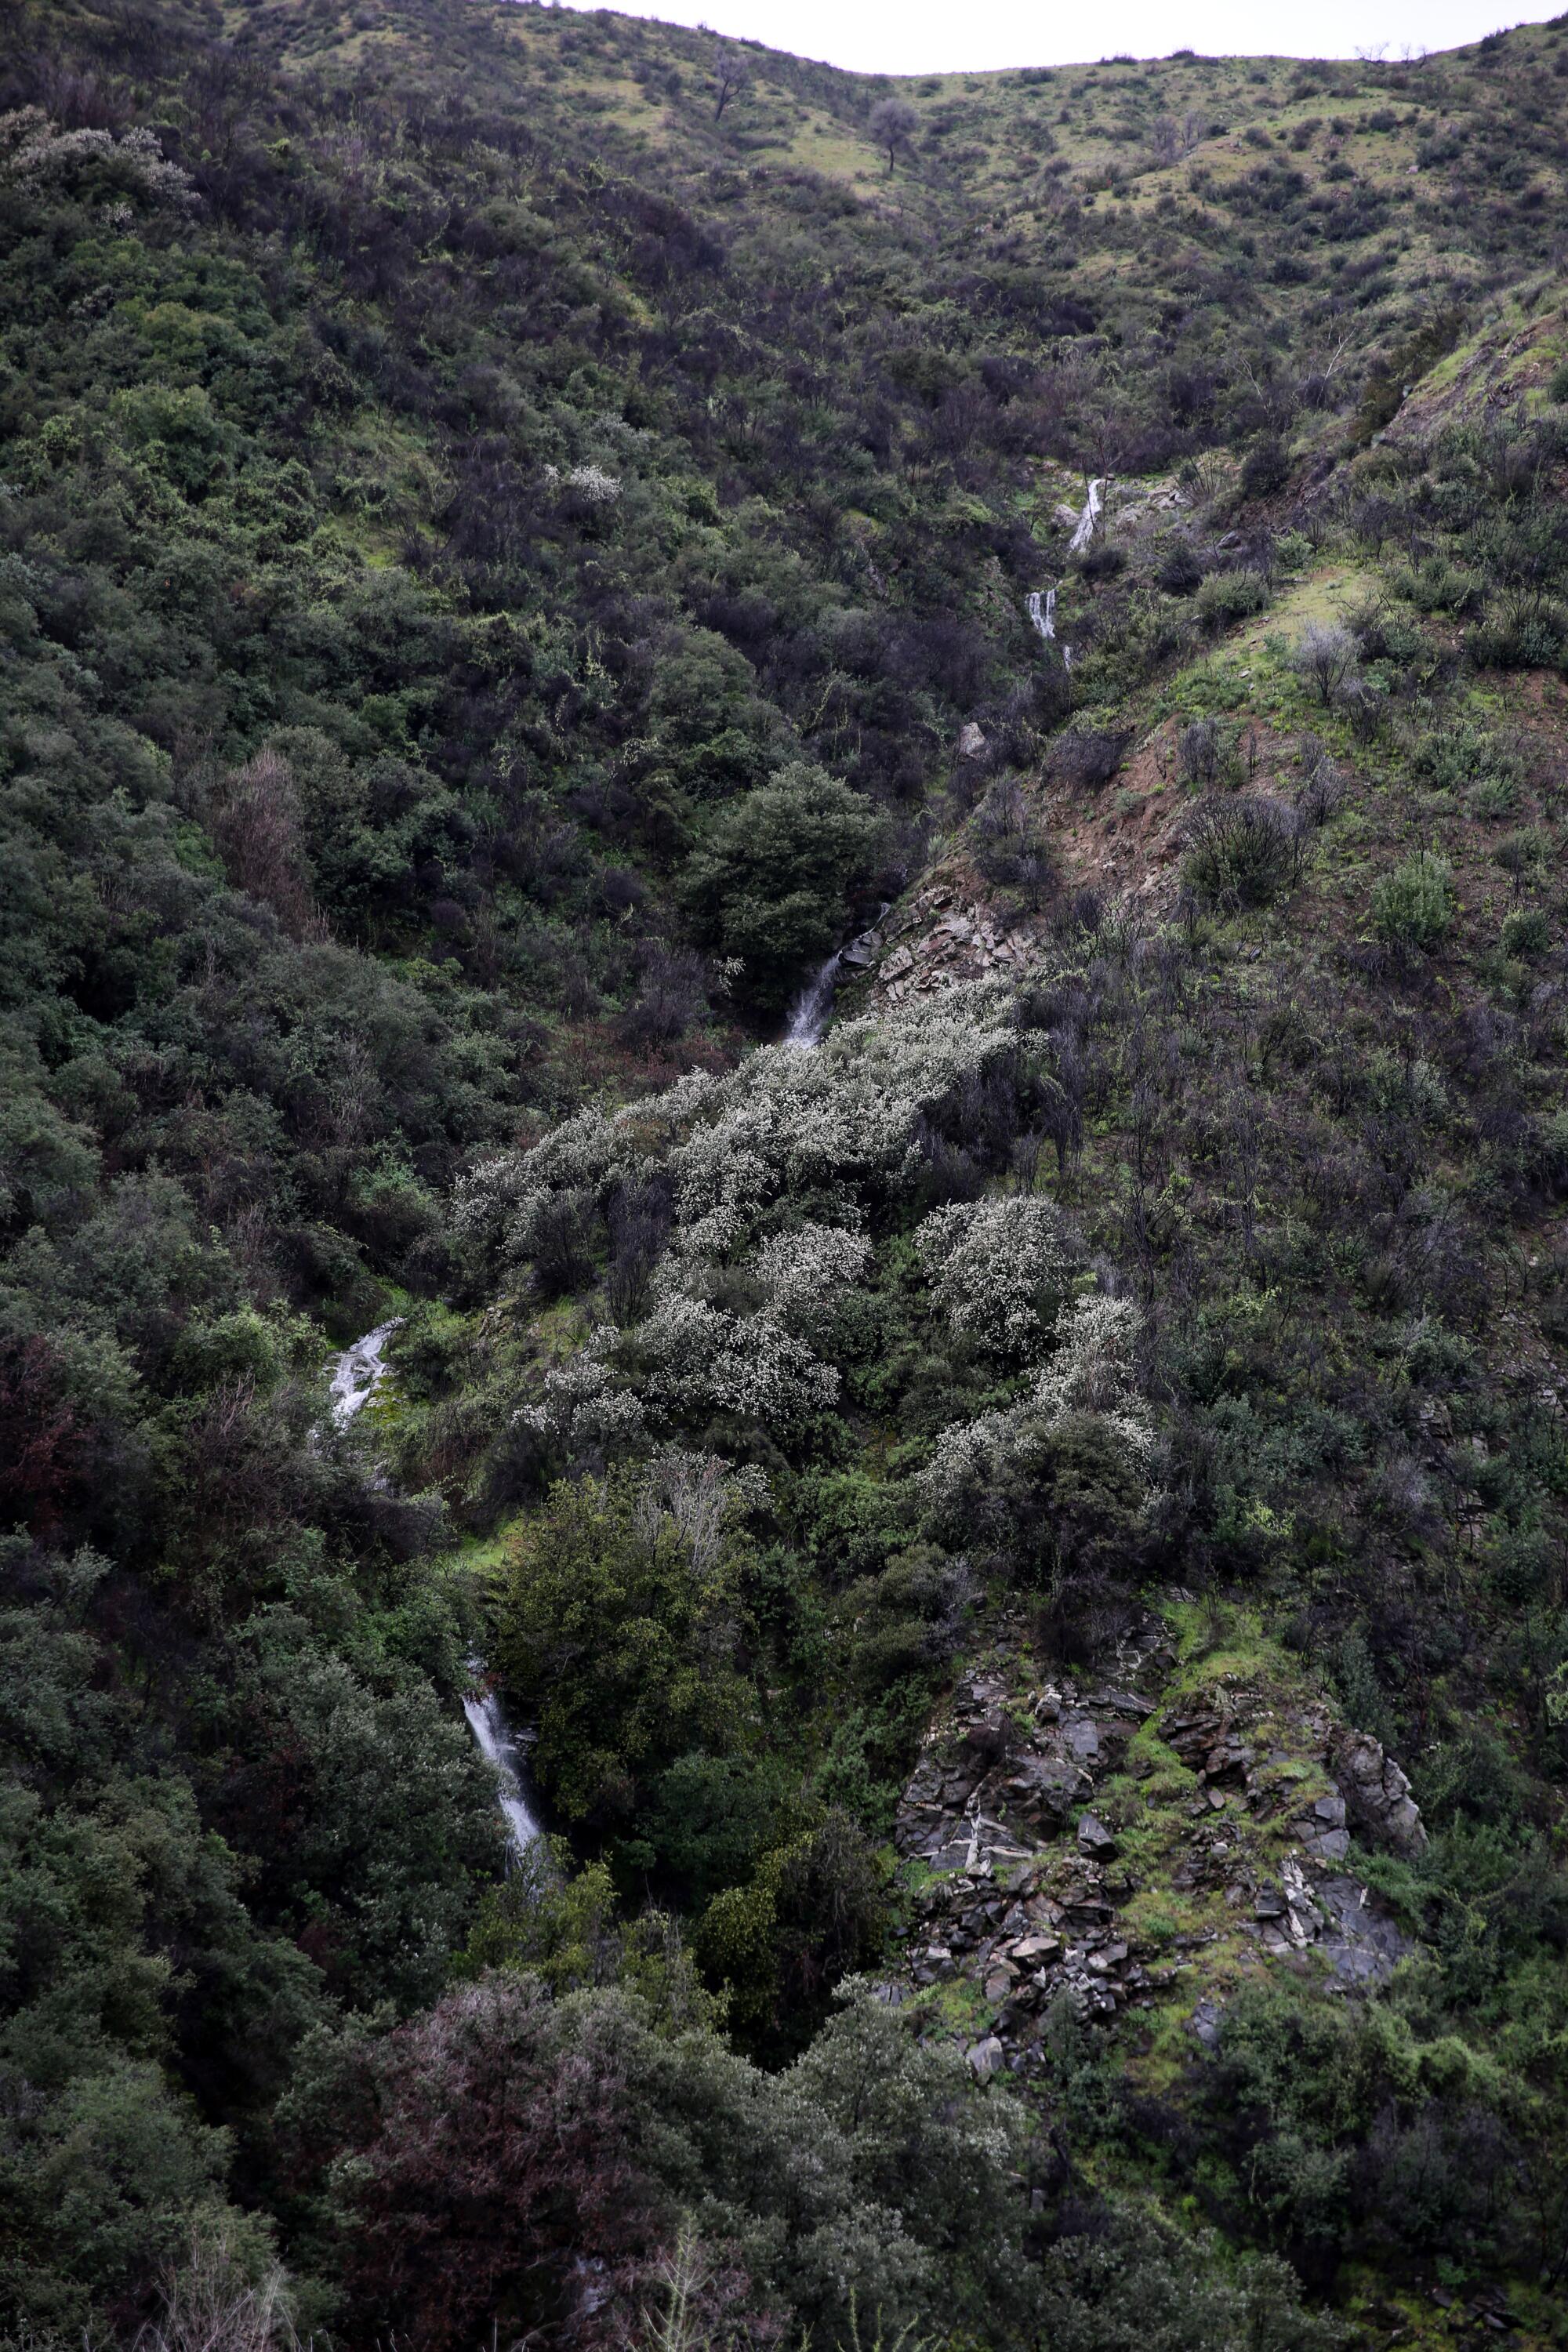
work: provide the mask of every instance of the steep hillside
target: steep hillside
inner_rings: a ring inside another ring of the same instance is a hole
[[[642,21],[485,1],[0,5],[0,1499],[7,1585],[0,1612],[0,2344],[471,2345],[1263,2347],[1568,2341],[1568,1036],[1561,851],[1568,808],[1568,322],[1561,254],[1568,20],[1405,65],[1169,59],[896,82]],[[509,1849],[492,1769],[512,1720],[553,1844]]]

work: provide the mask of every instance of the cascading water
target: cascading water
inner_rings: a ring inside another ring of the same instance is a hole
[[[1026,599],[1026,608],[1029,619],[1044,641],[1050,644],[1057,644],[1055,615],[1058,591],[1054,587],[1047,590],[1031,592]],[[1064,643],[1060,647],[1064,669],[1070,669],[1072,659],[1072,648]]]
[[[509,1867],[524,1857],[542,1836],[542,1826],[531,1809],[524,1790],[519,1739],[507,1724],[494,1691],[470,1693],[464,1700],[464,1711],[476,1743],[495,1774],[499,1806],[508,1827]],[[479,1661],[470,1660],[470,1671],[478,1679],[482,1671]]]
[[[872,925],[853,937],[830,955],[791,1005],[781,1044],[799,1049],[811,1050],[820,1044],[826,1026],[838,981],[845,967],[866,969],[874,960],[881,943],[876,928],[892,902],[881,902]]]
[[[1079,554],[1090,545],[1103,510],[1103,499],[1108,478],[1094,478],[1088,482],[1086,500],[1077,520],[1069,545],[1069,553]],[[1028,618],[1044,642],[1057,643],[1055,621],[1057,589],[1031,592],[1026,601]],[[1071,669],[1072,647],[1064,644],[1061,648],[1064,667]]]
[[[385,1349],[392,1335],[401,1326],[402,1318],[394,1318],[373,1328],[337,1358],[331,1384],[332,1422],[341,1428],[348,1425],[368,1402],[386,1374]]]
[[[1095,478],[1089,482],[1087,498],[1069,544],[1069,552],[1075,554],[1082,552],[1091,541],[1102,509],[1105,478]]]
[[[821,1042],[831,1009],[840,967],[842,950],[836,950],[795,999],[789,1011],[782,1044],[803,1050],[813,1049]]]
[[[463,1701],[465,1714],[477,1744],[495,1775],[498,1804],[508,1829],[508,1868],[522,1859],[542,1836],[542,1828],[525,1796],[518,1738],[508,1727],[497,1695],[482,1689],[483,1667],[479,1660],[468,1661],[476,1687]],[[347,1428],[387,1375],[385,1347],[404,1318],[393,1318],[374,1328],[340,1354],[334,1366],[330,1390],[333,1424]]]

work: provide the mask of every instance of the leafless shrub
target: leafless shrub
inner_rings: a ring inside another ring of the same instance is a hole
[[[644,955],[637,996],[616,1021],[616,1034],[621,1043],[640,1052],[673,1043],[686,1033],[706,1002],[705,972],[700,959],[689,951],[675,950],[656,944]]]
[[[1310,734],[1302,740],[1300,753],[1303,779],[1297,795],[1296,807],[1304,825],[1316,829],[1327,824],[1342,803],[1345,789],[1343,778],[1322,742]]]
[[[300,2343],[289,2315],[286,2274],[273,2264],[253,2284],[239,2266],[227,2242],[197,2240],[185,2264],[166,2273],[163,2286],[163,2311],[136,2335],[135,2352],[291,2352]]]
[[[1038,812],[1016,777],[1005,776],[993,782],[972,820],[975,861],[991,883],[1015,890],[1029,906],[1037,907],[1048,894],[1054,878],[1054,866]]]
[[[1149,129],[1149,151],[1152,161],[1158,167],[1168,166],[1184,158],[1202,140],[1205,134],[1205,117],[1190,109],[1179,123],[1173,116],[1163,112],[1155,117]]]
[[[1187,885],[1203,902],[1226,911],[1258,908],[1271,904],[1300,877],[1301,828],[1296,812],[1276,799],[1258,794],[1237,798],[1217,797],[1203,803],[1188,829],[1188,854],[1184,869]]]
[[[1100,789],[1118,772],[1132,737],[1130,732],[1083,728],[1072,730],[1057,739],[1052,751],[1052,767],[1058,777],[1080,788]]]
[[[610,1253],[606,1279],[606,1299],[612,1318],[622,1327],[637,1322],[647,1306],[652,1275],[673,1223],[673,1208],[668,1186],[655,1181],[623,1182],[612,1196],[606,1212]]]
[[[1224,749],[1222,735],[1217,722],[1210,718],[1192,720],[1183,728],[1178,738],[1178,767],[1182,780],[1188,783],[1212,783],[1217,780]]]
[[[1351,631],[1340,624],[1311,623],[1305,628],[1295,648],[1294,665],[1317,693],[1326,709],[1332,706],[1353,671],[1357,655],[1356,640]]]
[[[1387,711],[1386,698],[1363,679],[1352,677],[1343,690],[1342,703],[1358,743],[1367,744],[1375,740],[1384,724]]]
[[[224,772],[207,796],[204,814],[232,884],[247,895],[271,906],[287,930],[298,937],[321,928],[310,888],[294,779],[286,760],[265,748],[241,767]]]
[[[593,1265],[587,1197],[578,1192],[553,1195],[542,1202],[533,1218],[528,1244],[536,1283],[545,1298],[556,1298],[579,1289],[592,1277]]]

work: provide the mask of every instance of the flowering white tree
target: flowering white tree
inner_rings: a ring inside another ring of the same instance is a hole
[[[153,201],[186,207],[195,201],[189,174],[165,158],[155,132],[143,126],[133,126],[119,137],[102,129],[61,130],[39,107],[30,106],[0,116],[0,174],[31,189],[74,181],[86,170],[97,169],[110,187],[117,185]]]
[[[844,1295],[859,1282],[871,1258],[871,1243],[863,1235],[846,1229],[809,1223],[767,1240],[749,1263],[767,1299],[767,1311],[783,1328],[810,1340],[820,1340],[831,1331]]]
[[[1010,1022],[1005,987],[982,982],[910,1013],[845,1023],[812,1055],[763,1047],[724,1076],[692,1073],[658,1096],[611,1110],[585,1108],[524,1153],[499,1157],[475,1173],[458,1201],[458,1227],[471,1251],[501,1264],[526,1262],[553,1205],[567,1197],[604,1206],[620,1185],[657,1182],[673,1197],[674,1223],[646,1318],[632,1330],[608,1323],[545,1375],[542,1394],[521,1417],[568,1453],[632,1447],[719,1414],[753,1422],[785,1438],[837,1401],[841,1375],[826,1359],[840,1303],[867,1275],[872,1246],[859,1226],[866,1194],[898,1197],[924,1172],[920,1122],[956,1085],[1032,1046]],[[1015,1406],[948,1429],[922,1481],[922,1499],[932,1521],[956,1517],[1004,1461],[1026,1465],[1027,1451],[1070,1414],[1093,1413],[1144,1478],[1152,1464],[1152,1426],[1137,1378],[1138,1311],[1128,1303],[1100,1295],[1062,1303],[1081,1253],[1054,1203],[1010,1194],[937,1210],[918,1226],[915,1249],[952,1328],[997,1358],[1037,1366],[1031,1391]],[[780,1210],[809,1194],[818,1216],[777,1229]]]
[[[534,1219],[545,1197],[580,1190],[604,1200],[616,1185],[664,1173],[676,1186],[676,1255],[734,1255],[752,1235],[765,1210],[789,1194],[827,1189],[843,1198],[848,1223],[858,1191],[871,1182],[895,1191],[914,1180],[923,1164],[915,1139],[920,1117],[958,1083],[1020,1046],[1002,984],[982,983],[952,992],[940,1007],[844,1023],[810,1055],[781,1046],[761,1048],[723,1076],[692,1072],[664,1093],[610,1111],[592,1107],[569,1118],[526,1153],[503,1155],[479,1167],[459,1194],[455,1209],[458,1233],[476,1252],[526,1259]]]
[[[1068,1286],[1077,1250],[1065,1222],[1052,1202],[1020,1194],[949,1205],[931,1213],[916,1231],[915,1249],[953,1332],[1000,1356],[1025,1357],[1034,1353]]]
[[[614,1325],[606,1325],[575,1353],[548,1370],[542,1402],[520,1408],[516,1420],[568,1453],[632,1444],[647,1433],[647,1415],[641,1399],[623,1382],[612,1357],[623,1336]]]
[[[563,475],[554,465],[546,465],[543,470],[545,479],[552,488],[564,488],[574,493],[587,505],[595,507],[616,504],[622,493],[622,480],[596,463],[590,461],[574,467]]]
[[[735,1316],[671,1286],[658,1301],[636,1335],[636,1372],[639,1391],[650,1406],[669,1418],[691,1412],[727,1413],[786,1433],[837,1401],[840,1379],[836,1368],[820,1360],[806,1343],[785,1330],[767,1314]]]
[[[1030,1457],[1073,1414],[1093,1414],[1146,1486],[1152,1473],[1153,1434],[1149,1410],[1139,1385],[1136,1353],[1142,1331],[1142,1315],[1131,1302],[1101,1295],[1075,1299],[1061,1310],[1052,1335],[1053,1352],[1026,1397],[1014,1405],[944,1430],[919,1482],[922,1502],[932,1525],[963,1528],[977,1496],[991,1486],[1004,1464],[1027,1468]]]

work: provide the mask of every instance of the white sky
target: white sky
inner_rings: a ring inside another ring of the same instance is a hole
[[[1286,55],[1348,58],[1380,47],[1391,59],[1408,50],[1448,48],[1478,38],[1499,26],[1543,21],[1559,12],[1563,0],[1521,6],[1501,0],[1318,0],[1266,7],[1243,0],[1100,0],[1096,6],[1048,7],[1019,0],[615,0],[618,12],[711,28],[858,70],[908,74],[1087,61],[1119,53],[1157,58],[1183,47],[1215,55]]]

